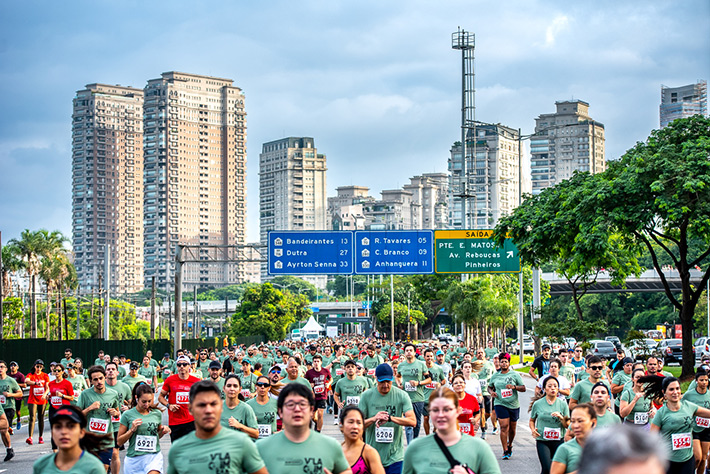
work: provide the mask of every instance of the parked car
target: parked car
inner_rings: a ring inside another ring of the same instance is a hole
[[[605,337],[606,342],[607,341],[613,343],[617,350],[622,348],[622,345],[620,339],[616,336],[609,336]]]
[[[654,351],[654,355],[660,358],[664,361],[664,365],[667,365],[672,362],[680,363],[682,360],[682,339],[665,339],[660,341]]]
[[[695,360],[697,366],[704,355],[710,356],[710,338],[704,337],[700,337],[694,342],[694,346]]]
[[[456,338],[449,333],[443,333],[438,335],[438,338],[439,342],[447,343],[448,344],[455,343],[457,342]]]
[[[574,349],[577,343],[576,339],[572,337],[565,337],[564,340],[565,341],[563,345],[565,349],[571,350],[569,349]]]
[[[646,358],[654,353],[657,343],[655,340],[648,338],[646,339],[637,339],[632,341],[627,347],[628,355],[636,360],[645,361]]]
[[[541,346],[545,344],[551,345],[550,346],[553,353],[557,353],[559,352],[561,348],[561,344],[559,342],[555,341],[550,341],[546,338],[541,339]]]
[[[531,336],[523,336],[523,349],[524,353],[534,353],[534,341]],[[509,352],[519,353],[520,348],[519,341],[515,340],[511,342],[509,348]]]
[[[612,359],[616,358],[616,348],[613,343],[608,341],[598,340],[589,340],[590,346],[588,353],[600,357],[604,357],[608,359]]]

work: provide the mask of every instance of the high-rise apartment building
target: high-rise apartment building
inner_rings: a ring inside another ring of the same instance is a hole
[[[501,217],[511,213],[520,203],[520,179],[519,134],[518,130],[497,124],[481,124],[468,131],[467,150],[467,179],[463,172],[462,146],[459,141],[451,148],[448,163],[449,172],[448,211],[448,227],[455,229],[486,229],[493,228]],[[467,216],[463,217],[462,202],[466,199],[466,212]]]
[[[403,189],[411,193],[411,229],[444,229],[448,227],[448,199],[449,179],[447,173],[426,173],[421,175],[410,178],[410,184],[404,185]]]
[[[83,289],[100,287],[105,280],[104,269],[105,246],[110,245],[110,290],[114,295],[143,290],[143,91],[135,88],[101,84],[88,84],[85,89],[77,91],[73,103],[72,126],[72,220],[73,248],[78,279]]]
[[[532,191],[534,195],[544,189],[571,177],[575,171],[595,173],[603,172],[606,168],[605,153],[605,126],[589,117],[589,104],[580,100],[556,102],[556,113],[540,115],[536,120],[535,135],[531,140],[531,163]]]
[[[352,186],[343,186],[336,188],[336,196],[328,198],[328,208],[327,213],[329,220],[329,230],[364,230],[366,220],[364,212],[364,206],[375,201],[374,197],[369,196],[369,188],[365,186],[350,185]]]
[[[144,276],[147,285],[154,275],[159,288],[173,286],[176,244],[209,245],[243,244],[245,240],[246,216],[246,116],[243,90],[233,85],[233,80],[178,72],[166,72],[160,78],[149,80],[145,88],[144,121]],[[237,283],[246,279],[239,265],[215,263],[186,264],[184,272],[185,289],[196,286],[216,286]],[[203,248],[199,256],[207,258],[208,250]]]
[[[661,85],[660,123],[661,129],[674,120],[680,118],[684,118],[699,114],[704,116],[708,116],[707,101],[707,80],[702,80],[694,84],[673,88]]]

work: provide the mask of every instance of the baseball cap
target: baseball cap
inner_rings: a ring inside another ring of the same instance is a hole
[[[170,355],[167,351],[164,355],[164,357],[169,357]]]
[[[357,366],[357,365],[356,361],[352,359],[348,359],[343,365],[343,367],[345,367],[349,365],[353,365]]]
[[[437,357],[439,355],[444,355],[444,352],[442,350],[438,350],[436,353]]]
[[[377,366],[375,372],[375,377],[378,382],[383,381],[393,381],[394,373],[392,367],[388,364],[384,363]]]
[[[44,366],[45,365],[43,360],[42,359],[38,359],[34,362],[33,366],[40,365]]]
[[[547,343],[543,344],[541,348],[542,350],[546,349],[550,349],[552,347],[548,344]]]
[[[54,424],[59,418],[67,418],[79,424],[82,428],[86,428],[86,419],[82,411],[78,408],[74,406],[70,405],[63,405],[49,416],[50,424]]]
[[[138,369],[140,365],[139,364],[137,361],[131,361],[129,365],[129,368],[132,369]]]
[[[15,366],[19,367],[18,363],[15,361],[11,361],[9,364],[9,366]]]
[[[221,365],[218,361],[214,360],[209,364],[209,369],[221,369]]]
[[[190,358],[184,355],[182,355],[177,358],[176,363],[186,363],[190,364],[191,363]]]
[[[634,362],[632,358],[628,357],[626,357],[622,359],[622,365],[631,364]]]

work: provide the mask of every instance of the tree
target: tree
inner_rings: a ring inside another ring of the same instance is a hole
[[[645,248],[651,256],[653,267],[659,275],[667,297],[679,312],[683,335],[682,378],[693,376],[694,362],[692,347],[693,317],[697,304],[710,276],[710,119],[697,115],[690,118],[677,120],[660,130],[654,130],[645,143],[639,143],[624,154],[618,162],[612,162],[590,197],[590,202],[602,209],[603,224],[624,236],[627,245],[636,249]],[[681,281],[681,296],[673,293],[668,283],[669,271],[663,264],[663,258],[670,260]],[[700,268],[700,283],[695,287],[691,282],[691,272]],[[699,242],[698,246],[691,246],[691,242]]]
[[[3,282],[3,293],[0,298],[7,298],[13,296],[12,281],[11,275],[17,272],[23,268],[23,261],[19,256],[21,253],[15,244],[10,244],[2,247],[2,268],[0,268],[1,277]]]
[[[575,173],[573,177],[545,190],[535,196],[530,196],[511,214],[501,219],[492,237],[501,247],[506,237],[511,236],[524,263],[537,267],[547,263],[553,263],[557,272],[561,274],[571,286],[578,317],[583,318],[580,299],[595,282],[600,272],[606,270],[614,284],[623,284],[627,276],[642,272],[637,260],[638,250],[625,246],[620,236],[612,233],[609,226],[599,215],[599,209],[587,198],[600,178],[588,173]]]
[[[305,296],[288,292],[282,292],[276,289],[269,283],[265,283],[256,288],[251,288],[246,291],[240,303],[240,309],[232,316],[231,335],[237,337],[252,335],[262,335],[268,340],[281,340],[285,338],[287,329],[295,322],[304,320],[312,314],[308,307],[308,301]]]

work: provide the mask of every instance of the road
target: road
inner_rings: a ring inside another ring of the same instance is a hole
[[[537,474],[540,470],[536,452],[535,442],[531,435],[528,424],[529,416],[527,409],[534,392],[534,383],[531,378],[523,376],[528,391],[520,394],[521,413],[514,445],[513,457],[509,460],[501,460],[502,452],[499,437],[491,435],[489,428],[487,440],[498,460],[503,474]],[[14,459],[7,463],[0,462],[0,473],[17,474],[32,473],[32,466],[35,460],[51,452],[49,428],[47,421],[43,445],[37,445],[37,430],[34,437],[35,444],[30,446],[25,443],[28,434],[26,424],[10,438],[16,454]],[[325,416],[323,433],[342,441],[343,437],[337,425],[333,425],[333,414]],[[170,439],[167,435],[159,442],[165,458],[165,467],[167,470],[167,454],[170,448]],[[163,422],[167,425],[167,414],[163,414]],[[125,450],[120,452],[122,460],[125,455]],[[424,430],[422,429],[420,436],[424,436]]]

